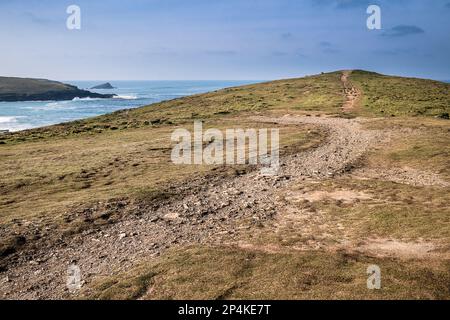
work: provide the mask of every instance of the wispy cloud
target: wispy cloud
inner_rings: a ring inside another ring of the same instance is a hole
[[[231,50],[208,50],[204,52],[208,55],[221,56],[233,56],[237,54],[237,51]]]
[[[402,37],[412,35],[422,34],[426,32],[421,28],[417,26],[411,25],[398,25],[386,31],[382,34],[382,36],[387,37]]]
[[[269,79],[343,68],[379,69],[391,73],[408,73],[430,77],[449,78],[450,73],[448,32],[450,25],[450,0],[425,1],[421,0],[259,0],[243,1],[239,0],[217,1],[206,0],[184,1],[139,0],[130,2],[110,0],[107,6],[97,1],[81,0],[73,1],[82,8],[82,31],[78,32],[66,29],[66,6],[71,3],[59,0],[0,0],[0,23],[9,28],[0,28],[0,39],[9,46],[4,50],[0,50],[1,74],[43,77],[59,79],[77,78],[94,79],[98,78],[157,79],[214,79],[238,78]],[[383,29],[379,32],[366,29],[367,9],[368,4],[379,4],[382,10]],[[434,59],[426,59],[424,54],[432,54]],[[416,48],[416,53],[407,48]]]
[[[330,42],[326,41],[321,41],[319,44],[320,47],[327,48],[332,46],[332,44]]]
[[[283,56],[287,56],[288,54],[287,52],[283,51],[273,51],[271,54],[274,56],[279,57]]]
[[[285,40],[289,40],[295,37],[294,36],[291,32],[285,32],[287,33],[282,33],[281,36],[282,39]]]
[[[393,49],[380,49],[374,50],[371,52],[377,55],[393,56],[404,55],[408,55],[415,54],[417,53],[417,49],[413,48],[397,48]]]
[[[322,53],[329,54],[335,54],[340,52],[340,51],[336,46],[331,43],[327,41],[323,41],[318,44],[318,45]]]

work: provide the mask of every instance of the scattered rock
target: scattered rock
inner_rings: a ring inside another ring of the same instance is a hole
[[[164,219],[169,220],[175,220],[179,218],[179,214],[175,212],[170,212],[164,215]]]
[[[120,233],[119,236],[119,240],[121,240],[126,237],[127,237],[127,234],[125,233]]]

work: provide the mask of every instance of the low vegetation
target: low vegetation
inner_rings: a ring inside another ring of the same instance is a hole
[[[432,267],[428,262],[373,258],[361,255],[340,253],[330,253],[318,251],[282,253],[270,253],[236,248],[216,247],[193,247],[181,250],[171,250],[163,257],[119,276],[100,280],[84,291],[84,298],[97,299],[272,299],[437,299],[447,299],[450,294],[449,287],[445,284],[450,282],[449,262],[436,262]],[[377,264],[383,271],[382,290],[367,290],[366,282],[367,278],[366,269],[369,264]]]
[[[450,84],[429,80],[389,76],[363,71],[357,70],[352,72],[352,82],[362,93],[362,98],[361,107],[363,115],[371,115],[388,117],[399,116],[417,117],[418,116],[435,116],[445,119],[449,119],[450,107]]]

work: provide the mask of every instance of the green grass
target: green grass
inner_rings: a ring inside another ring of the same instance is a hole
[[[450,113],[450,84],[429,80],[389,76],[358,70],[352,72],[350,79],[354,85],[362,91],[363,98],[361,103],[362,107],[362,114],[369,115],[384,116],[388,117],[393,116],[443,116]]]

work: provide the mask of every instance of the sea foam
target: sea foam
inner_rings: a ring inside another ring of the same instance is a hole
[[[131,95],[116,95],[112,98],[117,99],[132,100],[136,100],[137,98],[137,96],[135,95],[129,94]]]
[[[19,117],[11,116],[0,116],[0,123],[13,123],[17,122],[17,118]]]

